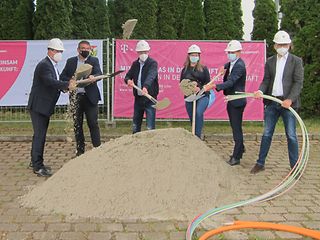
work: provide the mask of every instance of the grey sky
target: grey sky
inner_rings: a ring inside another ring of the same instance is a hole
[[[254,0],[242,0],[242,6],[243,14],[242,19],[244,23],[244,40],[251,40],[251,36],[250,33],[252,32],[253,26],[253,20],[252,11],[254,7]]]

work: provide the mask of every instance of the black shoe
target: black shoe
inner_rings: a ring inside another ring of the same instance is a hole
[[[52,168],[50,166],[44,165],[44,167],[47,171],[51,172],[52,170]],[[31,160],[28,167],[29,169],[33,169],[33,164]]]
[[[250,173],[252,174],[256,174],[260,172],[265,170],[265,167],[261,165],[257,164],[256,163],[252,169],[251,169]]]
[[[240,159],[237,159],[233,157],[228,161],[227,162],[228,164],[232,166],[237,165],[241,164],[240,163]]]
[[[84,154],[84,151],[76,151],[76,156],[80,156],[80,155]]]
[[[52,173],[50,172],[45,168],[41,168],[38,170],[33,170],[34,173],[38,175],[36,176],[43,177],[48,177],[52,176]]]

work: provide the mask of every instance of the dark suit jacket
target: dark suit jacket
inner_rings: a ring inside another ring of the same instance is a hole
[[[219,84],[216,85],[216,90],[218,91],[223,90],[224,95],[234,95],[236,91],[241,92],[245,92],[246,76],[246,67],[244,61],[240,58],[239,58],[234,65],[230,74],[229,75],[230,63],[229,61],[224,67],[226,70],[226,72],[223,79],[223,83]],[[235,107],[241,107],[246,105],[246,98],[235,100],[229,102],[229,104],[233,105]]]
[[[147,88],[149,94],[155,98],[156,98],[159,92],[158,75],[158,65],[156,61],[149,57],[148,57],[142,69],[141,78],[141,84],[142,88],[145,87]],[[140,66],[139,59],[138,59],[132,63],[131,67],[125,77],[124,81],[127,83],[127,81],[132,79],[134,81],[135,85],[137,85],[140,68]],[[133,92],[134,96],[138,96],[137,91],[136,89],[133,89]]]
[[[69,81],[74,75],[75,72],[77,68],[78,58],[78,56],[76,56],[68,59],[64,68],[60,76],[61,81]],[[99,90],[96,82],[85,87],[85,91],[88,98],[92,104],[96,105],[101,98]],[[85,63],[89,64],[93,66],[92,70],[91,75],[102,75],[98,58],[90,56],[89,56],[85,62]]]
[[[300,108],[300,94],[303,86],[304,72],[303,66],[302,59],[294,55],[289,53],[288,55],[283,74],[283,80],[282,78],[284,99],[292,99],[292,106],[290,107],[296,108]],[[263,80],[259,88],[263,93],[268,95],[272,95],[273,84],[275,78],[276,70],[277,54],[268,59],[265,65],[265,69],[264,76]],[[264,104],[267,105],[272,101],[264,99]]]
[[[55,105],[60,95],[60,90],[67,90],[69,83],[57,80],[56,72],[52,63],[48,57],[46,57],[37,64],[34,74],[33,82],[31,90],[29,97],[28,104],[27,108],[33,111],[44,115],[48,117],[52,115],[54,111]]]

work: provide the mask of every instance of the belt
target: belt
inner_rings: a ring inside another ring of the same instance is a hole
[[[283,96],[273,96],[276,98],[282,101],[286,100],[285,99],[285,97]]]

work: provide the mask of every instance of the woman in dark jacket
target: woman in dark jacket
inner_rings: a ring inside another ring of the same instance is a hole
[[[200,63],[200,58],[201,50],[199,46],[195,45],[191,45],[188,49],[188,55],[186,60],[184,64],[184,67],[181,73],[180,82],[184,79],[188,79],[192,81],[196,82],[196,87],[195,91],[197,92],[207,84],[210,82],[210,75],[207,67]],[[195,128],[195,135],[201,138],[201,136],[204,120],[204,113],[208,106],[209,100],[209,92],[205,92],[204,96],[196,101],[196,105]],[[190,120],[192,123],[193,107],[193,102],[185,102],[186,109]]]

